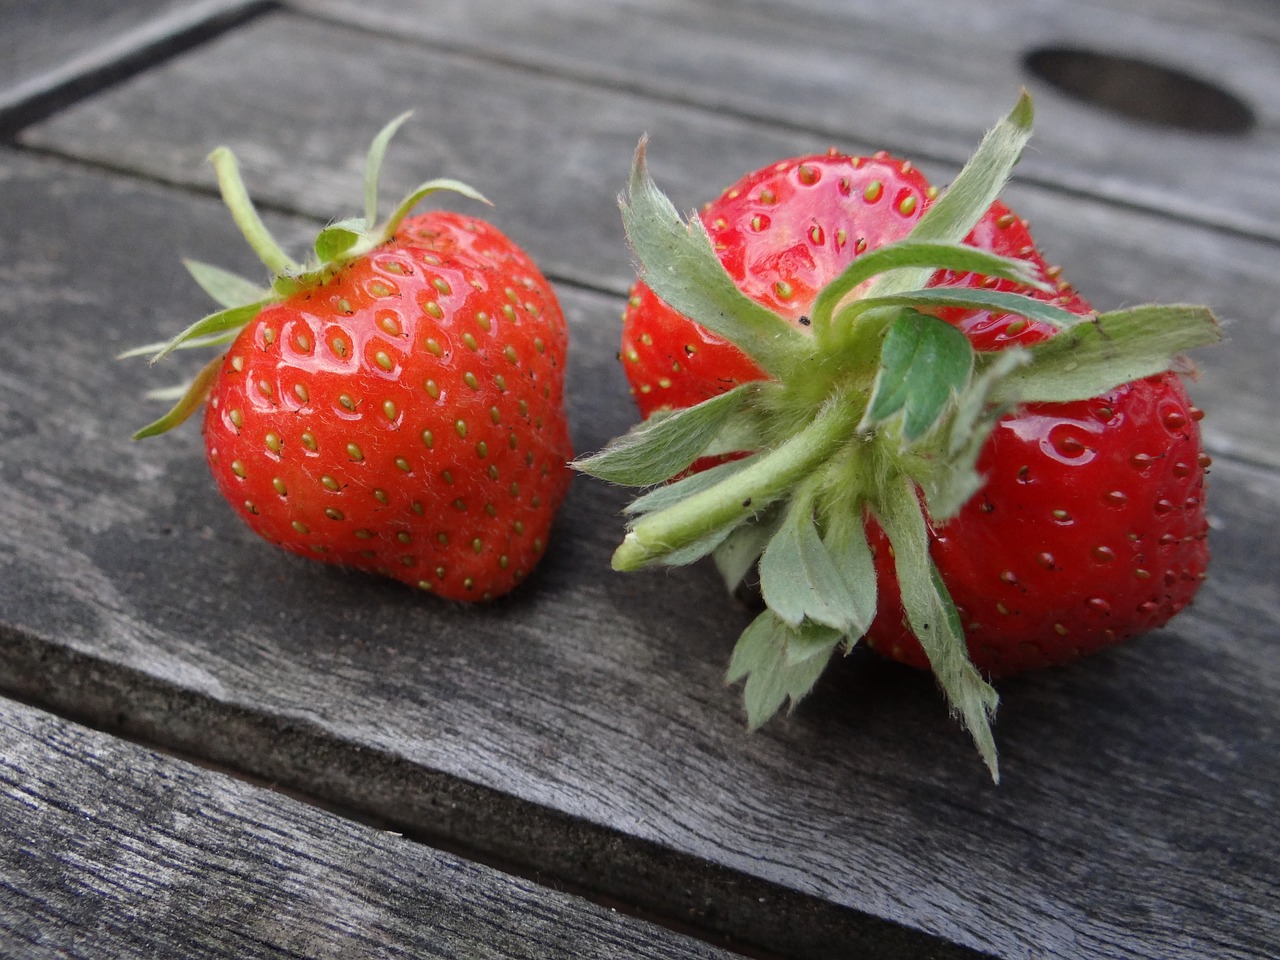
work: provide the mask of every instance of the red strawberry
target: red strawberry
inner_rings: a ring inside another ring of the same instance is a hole
[[[1204,307],[1143,307],[1099,316],[1044,263],[1023,223],[994,198],[1030,134],[1030,102],[1024,97],[942,197],[911,164],[889,157],[808,156],[767,167],[742,179],[685,225],[648,177],[641,148],[622,212],[643,270],[624,316],[622,360],[646,422],[577,466],[605,479],[645,486],[684,476],[637,499],[615,568],[686,563],[712,553],[732,588],[757,564],[766,609],[740,638],[729,679],[743,679],[752,726],[809,691],[834,650],[865,640],[886,654],[933,670],[996,775],[989,722],[997,697],[980,675],[1063,661],[1162,624],[1191,600],[1207,563],[1198,416],[1169,365],[1177,352],[1218,338],[1216,322]]]
[[[563,365],[568,332],[553,291],[532,260],[499,230],[484,221],[445,211],[404,218],[420,195],[444,187],[479,196],[450,180],[423,185],[384,226],[371,229],[378,165],[397,120],[381,133],[369,157],[367,221],[326,228],[316,246],[321,262],[300,270],[273,244],[247,202],[229,153],[214,153],[228,203],[274,275],[272,294],[246,292],[244,284],[199,264],[192,271],[229,308],[196,325],[165,349],[226,338],[216,332],[241,326],[225,355],[212,363],[172,414],[139,433],[142,437],[175,426],[207,397],[204,430],[207,459],[219,489],[238,514],[262,537],[300,555],[383,574],[455,600],[485,600],[508,592],[532,570],[546,547],[553,517],[568,487],[571,450],[563,404]]]

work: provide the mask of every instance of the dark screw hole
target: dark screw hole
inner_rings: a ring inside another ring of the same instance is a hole
[[[1163,126],[1199,132],[1239,135],[1249,132],[1256,125],[1256,118],[1247,103],[1232,93],[1180,70],[1133,58],[1064,47],[1048,47],[1032,51],[1024,57],[1025,69],[1069,95],[1125,117]]]

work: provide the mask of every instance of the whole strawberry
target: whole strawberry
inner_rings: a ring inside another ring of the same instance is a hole
[[[457,181],[431,181],[413,192],[385,223],[376,227],[376,185],[384,149],[403,117],[384,128],[371,148],[366,176],[366,219],[337,223],[320,232],[314,262],[302,267],[290,260],[265,231],[245,193],[230,153],[221,148],[212,157],[228,206],[274,277],[269,292],[203,264],[189,264],[195,277],[227,308],[199,322],[157,351],[230,342],[228,350],[204,370],[171,413],[136,435],[149,436],[177,425],[205,401],[204,434],[208,462],[219,489],[236,512],[263,538],[304,556],[383,574],[451,599],[482,600],[505,594],[529,574],[546,548],[552,521],[569,484],[571,448],[562,400],[567,329],[553,291],[532,260],[496,228],[481,220],[446,211],[407,216],[416,201],[440,188],[483,199]]]
[[[1099,315],[1045,264],[1023,223],[995,198],[1030,134],[1031,106],[1027,97],[989,135],[948,191],[940,195],[911,164],[889,157],[810,156],[783,162],[748,175],[685,224],[647,176],[643,142],[623,206],[624,222],[643,269],[624,318],[622,359],[646,421],[578,467],[615,482],[656,487],[630,505],[631,527],[613,562],[619,570],[713,556],[731,589],[757,568],[766,608],[737,642],[728,678],[744,679],[748,716],[753,727],[809,691],[834,651],[865,641],[888,655],[932,670],[996,776],[990,721],[998,699],[983,676],[1067,660],[1161,624],[1191,600],[1207,563],[1198,416],[1170,365],[1180,351],[1218,339],[1217,323],[1204,307],[1143,307]]]

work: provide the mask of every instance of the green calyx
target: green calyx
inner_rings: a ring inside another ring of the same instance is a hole
[[[977,273],[1047,290],[1029,266],[960,243],[998,196],[1031,133],[1032,108],[1026,93],[984,140],[968,164],[903,241],[862,255],[816,297],[805,332],[742,294],[724,270],[697,216],[682,220],[648,175],[642,139],[621,205],[625,228],[647,284],[673,308],[742,349],[768,376],[684,410],[656,415],[574,466],[606,481],[653,488],[628,506],[628,532],[612,558],[616,570],[684,564],[712,555],[731,591],[756,567],[766,608],[740,637],[728,669],[728,682],[745,680],[744,699],[751,728],[806,695],[835,651],[852,649],[871,624],[876,608],[875,574],[864,522],[874,516],[892,542],[904,609],[950,705],[969,731],[994,780],[999,773],[991,727],[998,696],[969,660],[959,617],[929,553],[929,524],[952,518],[983,484],[974,464],[997,420],[1022,403],[1090,398],[1131,380],[1164,371],[1180,352],[1220,339],[1217,323],[1205,307],[1151,305],[1084,318],[1028,296],[966,288],[924,287],[937,270]],[[985,309],[1032,318],[1060,331],[1042,344],[990,353],[975,352],[962,332],[927,312],[942,307]],[[741,456],[668,484],[698,459],[730,453]]]
[[[119,359],[147,355],[153,364],[177,350],[226,346],[261,310],[298,292],[324,284],[344,266],[392,240],[403,221],[418,203],[433,193],[448,190],[487,204],[488,200],[464,182],[443,178],[426,181],[409,193],[384,221],[378,222],[378,185],[388,143],[410,114],[404,113],[386,125],[375,137],[367,154],[364,177],[364,216],[334,222],[321,229],[305,263],[300,263],[287,254],[265,226],[242,180],[234,153],[222,145],[209,155],[223,199],[241,233],[269,272],[269,283],[265,287],[216,266],[196,261],[183,261],[197,283],[222,308],[193,323],[170,340],[136,347],[119,355]],[[200,408],[212,384],[217,368],[216,359],[204,368],[188,386],[152,393],[158,399],[178,398],[166,415],[133,434],[135,440],[157,435],[178,426]]]

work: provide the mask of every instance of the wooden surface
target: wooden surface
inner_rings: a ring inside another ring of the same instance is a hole
[[[803,957],[1272,957],[1280,943],[1277,726],[1280,719],[1280,455],[1276,451],[1279,222],[1280,17],[1263,2],[1091,3],[695,3],[394,3],[303,0],[247,22],[21,129],[0,153],[0,324],[0,690],[40,709],[2,702],[7,853],[0,856],[0,954],[149,956],[175,942],[191,956],[427,954],[443,928],[456,945],[438,955],[516,955],[517,916],[535,915],[527,955],[599,956],[714,956],[718,950]],[[415,110],[387,159],[389,195],[436,174],[464,176],[497,202],[489,216],[531,251],[555,283],[573,330],[568,399],[577,449],[593,450],[635,419],[614,355],[630,265],[614,203],[639,133],[649,131],[654,176],[687,208],[760,163],[825,146],[896,149],[943,183],[1024,82],[1038,98],[1038,135],[1009,195],[1053,260],[1102,308],[1155,299],[1210,302],[1228,323],[1229,344],[1198,356],[1211,472],[1212,572],[1195,605],[1167,629],[1077,665],[1004,682],[997,733],[1005,782],[994,788],[927,677],[857,654],[838,665],[801,709],[749,737],[723,667],[748,613],[725,598],[712,570],[619,576],[608,569],[625,493],[579,478],[560,517],[548,560],[524,590],[485,609],[460,609],[380,581],[283,557],[242,528],[211,489],[195,429],[137,445],[127,435],[156,412],[142,392],[180,379],[185,366],[111,362],[117,350],[176,329],[207,309],[178,256],[254,269],[213,191],[204,157],[219,141],[233,145],[273,227],[296,248],[317,223],[356,209],[364,145],[389,116]],[[1128,120],[1057,92],[1020,67],[1027,50],[1057,43],[1174,62],[1248,100],[1256,126],[1245,136],[1195,133]],[[325,903],[302,941],[264,935],[245,948],[242,893],[291,916]],[[183,753],[346,813],[343,819],[118,739]],[[225,910],[192,906],[214,876],[227,886]],[[195,913],[203,938],[184,939],[166,906]],[[458,858],[458,853],[575,893],[555,893]],[[662,926],[606,915],[592,898],[639,910]],[[150,25],[181,4],[123,4]],[[995,17],[1023,10],[1010,39],[999,39]],[[408,836],[388,839],[360,822],[373,819]],[[138,915],[128,934],[99,920]],[[511,909],[480,912],[470,891]],[[419,911],[406,883],[439,907]]]

